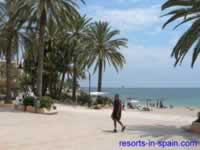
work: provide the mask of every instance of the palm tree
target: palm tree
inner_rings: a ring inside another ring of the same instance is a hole
[[[16,12],[17,15],[21,15],[26,17],[26,19],[28,22],[28,26],[36,26],[38,34],[38,63],[37,92],[38,96],[41,97],[42,95],[43,72],[43,68],[44,62],[43,63],[44,57],[44,40],[45,32],[47,25],[50,21],[51,20],[54,24],[58,25],[62,24],[65,19],[70,19],[68,18],[75,15],[78,13],[76,9],[78,6],[76,2],[71,0],[34,0],[36,1],[30,0],[25,0],[27,1],[22,0],[18,0],[18,9]],[[84,3],[84,1],[82,0],[81,1]]]
[[[200,32],[199,28],[200,24],[200,1],[194,0],[168,0],[167,2],[162,5],[162,10],[168,9],[172,10],[169,12],[165,15],[163,16],[170,16],[170,17],[163,26],[164,29],[169,23],[182,19],[175,27],[175,29],[181,25],[189,22],[190,23],[192,24],[185,33],[181,36],[173,50],[171,56],[176,58],[175,66],[180,63],[181,64],[189,50],[193,49],[192,63],[192,67],[194,66],[196,59],[197,59],[200,52]]]
[[[85,42],[85,41],[88,31],[90,24],[91,19],[84,16],[82,16],[78,15],[74,17],[70,20],[69,27],[70,33],[68,34],[71,34],[71,40],[73,47],[73,51],[72,55],[73,59],[73,87],[72,98],[75,102],[76,101],[76,97],[77,79],[78,72],[84,68],[83,63],[79,63],[84,59],[81,54],[86,52],[86,48],[87,42]],[[80,70],[78,70],[78,64]]]
[[[36,86],[36,81],[37,79],[35,78],[37,74],[37,61],[38,51],[36,51],[37,46],[35,44],[37,40],[36,37],[36,32],[34,31],[28,31],[30,32],[26,32],[26,37],[24,37],[24,41],[23,46],[24,49],[23,60],[24,58],[23,67],[24,65],[23,69],[25,74],[24,78],[24,80],[29,83],[24,83],[26,88],[29,86],[33,89],[32,90],[35,94],[37,93]],[[29,79],[28,81],[26,80]]]
[[[48,51],[46,55],[46,66],[45,70],[48,70],[50,77],[52,73],[55,76],[56,73],[59,81],[56,82],[57,84],[60,83],[60,86],[55,90],[56,92],[55,96],[59,98],[61,97],[61,95],[64,84],[66,73],[70,73],[72,69],[71,68],[70,64],[72,64],[72,59],[73,47],[70,40],[69,35],[66,31],[66,27],[64,28],[57,28],[51,24],[49,25],[48,26],[48,35],[46,38],[46,50]]]
[[[105,70],[106,66],[106,64],[113,65],[117,72],[121,68],[122,68],[125,63],[125,59],[123,55],[118,50],[122,47],[126,47],[127,45],[127,39],[125,38],[115,38],[120,34],[120,30],[112,30],[108,23],[99,21],[100,22],[95,22],[90,28],[89,34],[88,35],[88,39],[91,41],[90,48],[88,55],[88,63],[90,68],[95,62],[94,72],[96,72],[98,68],[98,89],[97,87],[98,92],[102,92],[102,80],[103,70]]]
[[[11,98],[11,82],[12,78],[11,73],[11,62],[12,58],[14,55],[14,53],[18,51],[19,37],[20,35],[19,30],[23,22],[20,18],[21,17],[14,16],[16,3],[16,0],[8,0],[4,1],[1,1],[0,4],[0,47],[1,52],[2,52],[5,54],[6,58],[6,91],[6,101],[8,104]]]

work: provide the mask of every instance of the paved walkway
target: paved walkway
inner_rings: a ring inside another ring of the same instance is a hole
[[[59,114],[53,116],[39,115],[28,113],[18,112],[0,109],[0,150],[103,150],[132,149],[134,148],[119,148],[119,141],[124,140],[151,140],[155,141],[160,140],[188,140],[191,138],[200,140],[200,135],[196,135],[184,132],[180,127],[187,124],[193,120],[193,117],[189,117],[184,120],[182,116],[172,116],[147,113],[137,112],[128,112],[124,113],[124,119],[127,125],[127,130],[123,133],[119,132],[116,134],[112,133],[112,123],[110,117],[110,110],[102,110],[98,111],[79,108],[74,108],[66,106],[59,106]],[[150,149],[163,149],[163,148],[154,147]],[[192,149],[199,149],[200,147],[195,148],[189,148]],[[145,148],[150,150],[149,146]],[[136,148],[140,150],[144,148]],[[180,148],[186,150],[187,148]]]

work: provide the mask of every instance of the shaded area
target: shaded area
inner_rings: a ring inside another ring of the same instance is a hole
[[[195,133],[187,132],[181,127],[177,127],[172,125],[142,125],[138,126],[137,125],[133,126],[127,126],[126,133],[129,134],[139,133],[141,135],[140,138],[149,137],[159,138],[159,140],[165,140],[173,138],[178,136],[183,138],[187,140],[198,140],[196,141],[200,142],[200,134]]]
[[[104,133],[108,133],[117,134],[113,132],[113,130],[103,130]]]
[[[6,112],[11,113],[19,113],[26,114],[31,112],[26,112],[18,110],[5,108],[0,108],[0,113],[8,113]]]
[[[19,112],[21,112],[13,109],[4,108],[0,108],[0,112],[16,112],[14,113]]]

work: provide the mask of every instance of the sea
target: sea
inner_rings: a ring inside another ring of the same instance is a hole
[[[103,88],[102,91],[106,94],[104,95],[112,97],[116,94],[119,94],[122,101],[128,102],[130,99],[134,99],[139,101],[140,103],[145,104],[147,100],[152,102],[153,104],[155,101],[155,104],[157,100],[162,100],[164,103],[164,105],[169,106],[171,105],[176,106],[186,106],[190,107],[191,106],[200,107],[200,88],[125,88],[121,87],[123,88]],[[92,91],[95,92],[96,90],[96,88],[92,88],[91,92]],[[86,90],[88,90],[88,88],[83,88]]]

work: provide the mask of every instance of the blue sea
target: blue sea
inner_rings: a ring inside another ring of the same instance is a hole
[[[102,91],[108,93],[105,95],[113,97],[116,93],[119,94],[122,100],[127,101],[129,97],[132,98],[139,100],[141,103],[145,103],[147,99],[151,99],[153,102],[157,100],[163,99],[165,100],[164,103],[165,105],[184,106],[191,106],[200,107],[200,88],[103,88],[103,90]],[[92,87],[92,91],[96,91],[96,89]],[[83,88],[86,89],[87,91],[87,88]]]

